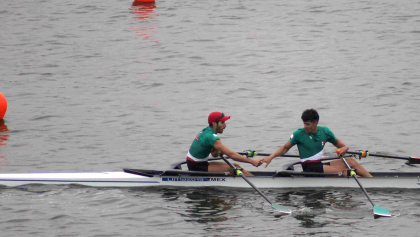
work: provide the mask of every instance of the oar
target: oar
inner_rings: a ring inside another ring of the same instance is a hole
[[[407,157],[402,157],[385,155],[375,154],[371,154],[367,151],[363,151],[353,152],[348,151],[347,153],[350,154],[358,155],[362,157],[373,156],[387,158],[399,159],[408,161],[408,163],[413,164],[420,164],[420,157],[413,156]]]
[[[239,169],[235,167],[222,155],[221,158],[233,169],[234,169],[236,175],[240,176],[251,186],[268,202],[271,204],[272,208],[282,213],[286,214],[290,214],[291,212],[288,207],[282,206],[278,204],[274,203],[271,202],[255,185],[244,176],[240,169]]]
[[[375,217],[390,217],[391,215],[388,209],[381,207],[375,205],[360,182],[359,181],[356,176],[356,172],[350,167],[344,157],[341,158],[341,159],[347,167],[350,172],[350,174],[355,180],[366,196],[372,205],[373,207],[373,212]]]
[[[248,150],[244,152],[237,152],[238,154],[248,156],[246,157],[262,156],[268,156],[271,154],[267,153],[259,153],[255,151],[251,150]],[[282,157],[299,157],[301,156],[295,155],[282,155]]]

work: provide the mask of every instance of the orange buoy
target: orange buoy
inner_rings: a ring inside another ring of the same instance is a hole
[[[141,4],[144,3],[142,4],[147,3],[153,3],[156,1],[154,0],[134,0],[133,5]]]
[[[5,114],[7,110],[7,101],[5,96],[0,92],[0,119],[3,119]]]

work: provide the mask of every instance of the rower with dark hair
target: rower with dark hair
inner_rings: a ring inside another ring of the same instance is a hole
[[[326,142],[329,142],[338,148],[337,152],[339,156],[343,156],[349,149],[347,145],[341,140],[335,137],[335,136],[328,127],[322,126],[318,126],[319,115],[315,109],[307,109],[302,114],[301,118],[305,128],[300,128],[295,131],[287,142],[273,153],[266,157],[260,159],[261,162],[266,163],[266,167],[269,165],[273,158],[284,155],[292,146],[297,145],[303,171],[307,172],[330,173],[341,173],[345,176],[347,176],[347,166],[340,160],[335,160],[330,162],[322,163],[321,160]],[[372,177],[372,175],[353,158],[345,158],[350,167],[356,170],[357,175],[364,177]]]
[[[236,161],[240,162],[249,163],[256,167],[262,164],[258,161],[242,156],[226,147],[220,140],[217,133],[222,133],[226,127],[226,122],[231,116],[225,116],[223,112],[211,112],[208,118],[208,122],[209,126],[205,127],[194,139],[187,155],[187,161],[188,169],[192,171],[217,172],[231,172],[233,175],[233,170],[226,162],[215,162],[217,161],[208,162],[208,157],[210,153],[215,157],[219,156],[219,151]],[[252,174],[245,170],[241,170],[245,176],[252,176]],[[241,168],[238,164],[234,164],[234,167]]]

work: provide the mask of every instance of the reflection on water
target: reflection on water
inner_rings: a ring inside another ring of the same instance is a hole
[[[201,223],[212,222],[217,222],[224,221],[228,219],[225,215],[227,210],[231,209],[232,205],[228,202],[224,200],[226,198],[209,195],[208,192],[195,191],[193,192],[185,194],[188,199],[185,203],[190,204],[190,207],[185,211],[189,214],[184,215],[184,216],[192,218],[185,221],[192,221]]]
[[[221,190],[208,188],[202,189],[193,189],[189,190],[183,189],[176,189],[166,188],[161,190],[162,194],[162,198],[168,201],[173,201],[181,199],[187,206],[183,213],[177,213],[186,218],[187,219],[184,221],[191,222],[205,223],[210,222],[218,222],[227,220],[226,211],[232,208],[230,201],[226,201],[227,198],[225,192]]]
[[[130,12],[137,14],[132,18],[146,20],[151,19],[156,17],[156,13],[154,9],[156,8],[156,6],[155,2],[140,2],[134,1],[131,8],[129,8]]]
[[[8,138],[9,140],[8,128],[3,119],[0,119],[0,153],[2,148],[3,147],[7,145]],[[6,160],[6,156],[0,154],[0,165],[2,165],[4,164]]]
[[[262,216],[271,217],[277,220],[288,221],[292,219],[298,220],[303,233],[305,229],[313,229],[324,228],[342,221],[346,220],[348,225],[360,223],[361,220],[372,214],[372,209],[370,204],[361,191],[357,189],[275,189],[274,190],[264,189],[262,191],[269,199],[278,204],[290,207],[292,211],[292,215],[283,215],[280,213],[272,210],[270,205],[255,191],[250,189],[220,188],[154,187],[140,190],[147,193],[156,193],[165,202],[171,203],[164,208],[169,208],[172,212],[182,217],[183,221],[188,222],[205,224],[214,222],[233,223],[238,217],[238,212],[242,218],[250,218],[257,213],[263,213]],[[373,189],[372,194],[376,194]]]
[[[0,133],[9,131],[7,125],[5,123],[4,119],[0,119]]]
[[[135,19],[139,19],[144,22],[147,23],[147,21],[152,19],[156,17],[157,15],[156,11],[155,10],[156,6],[155,2],[144,2],[134,1],[131,8],[129,8],[130,12],[135,14],[133,18]],[[146,40],[152,37],[157,26],[156,24],[149,24],[145,25],[140,25],[142,26],[134,25],[130,26],[130,29],[136,32],[136,36]],[[152,40],[154,41],[149,41],[155,43],[160,42],[156,40]]]
[[[313,209],[324,209],[333,206],[336,208],[351,208],[355,206],[349,205],[349,201],[351,201],[352,195],[346,192],[334,190],[322,190],[324,189],[313,191],[315,190],[311,190],[301,189],[303,190],[298,190],[287,192],[276,198],[280,201],[286,201],[290,203],[290,205],[297,207],[303,203],[305,207]]]
[[[277,195],[275,201],[279,204],[297,208],[293,212],[292,216],[301,222],[301,227],[310,228],[319,228],[331,223],[331,221],[317,221],[316,219],[320,216],[339,211],[340,215],[344,212],[359,213],[358,209],[362,204],[364,206],[365,202],[358,202],[354,200],[351,190],[330,190],[326,189],[312,190],[302,189],[300,190],[294,190],[282,193]],[[341,216],[341,218],[345,217],[346,216]]]
[[[331,223],[331,215],[339,215],[341,219],[346,217],[345,213],[349,212],[354,214],[349,218],[359,218],[359,214],[363,217],[366,215],[360,213],[360,210],[367,211],[364,200],[356,201],[352,195],[352,190],[330,190],[326,189],[314,190],[301,189],[301,190],[294,189],[292,190],[263,190],[266,195],[271,196],[273,201],[278,204],[290,207],[293,211],[292,215],[286,216],[276,212],[272,212],[275,218],[295,218],[301,222],[301,227],[308,228],[319,228]],[[234,218],[228,213],[235,205],[241,205],[236,201],[241,200],[240,196],[246,195],[257,196],[254,198],[258,199],[259,195],[251,190],[241,190],[237,192],[233,189],[225,190],[222,188],[185,188],[168,187],[164,188],[158,188],[158,192],[164,200],[171,202],[178,202],[182,208],[174,210],[188,222],[193,222],[202,223],[226,221]],[[243,208],[253,209],[262,202],[244,204]],[[268,205],[262,205],[268,208]]]

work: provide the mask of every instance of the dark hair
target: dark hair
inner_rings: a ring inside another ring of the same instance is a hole
[[[302,114],[301,119],[305,122],[309,121],[314,122],[320,121],[319,120],[319,116],[318,112],[314,109],[309,109],[305,110]]]

